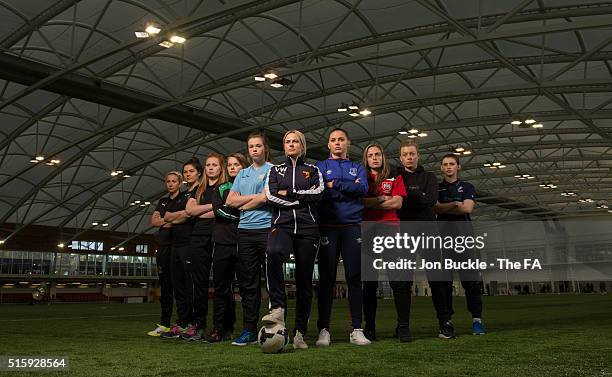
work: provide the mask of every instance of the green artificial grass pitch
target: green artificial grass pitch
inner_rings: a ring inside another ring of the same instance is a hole
[[[146,332],[153,329],[159,318],[159,306],[155,304],[92,304],[0,305],[0,324],[3,336],[0,342],[0,356],[68,356],[71,369],[60,372],[0,372],[2,376],[97,376],[284,376],[556,376],[612,376],[612,295],[550,295],[485,297],[484,324],[487,334],[473,337],[464,297],[454,297],[455,315],[453,320],[459,338],[447,340],[437,338],[437,323],[430,297],[414,297],[411,318],[414,342],[400,344],[392,335],[395,325],[393,300],[379,300],[377,328],[379,340],[370,346],[360,347],[348,344],[348,310],[346,300],[334,300],[332,325],[332,345],[328,348],[316,348],[316,303],[314,303],[307,339],[310,349],[295,351],[291,348],[285,353],[272,355],[263,354],[258,346],[236,347],[227,342],[216,344],[161,339],[147,336]],[[292,331],[294,301],[290,301],[288,324]],[[241,309],[238,302],[238,317],[235,336],[241,329]]]

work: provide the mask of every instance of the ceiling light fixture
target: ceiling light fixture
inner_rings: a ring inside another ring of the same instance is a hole
[[[264,74],[264,78],[266,79],[273,80],[279,77],[278,74],[272,71],[269,72]]]
[[[294,82],[286,78],[275,78],[270,84],[271,87],[275,88],[279,88],[293,84]]]
[[[506,165],[502,164],[501,162],[495,161],[486,161],[483,165],[484,167],[488,167],[492,169],[501,169],[506,168]]]
[[[151,35],[156,35],[160,33],[161,32],[161,28],[151,24],[146,27],[145,32],[146,32]]]
[[[458,156],[465,155],[471,155],[472,153],[472,151],[464,146],[458,145],[460,146],[452,146],[451,145],[450,150],[454,155]]]
[[[177,35],[173,35],[170,39],[170,43],[171,42],[175,44],[183,44],[186,40],[186,38]]]

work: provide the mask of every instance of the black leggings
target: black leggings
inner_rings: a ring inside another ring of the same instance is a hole
[[[361,250],[361,228],[359,223],[335,228],[321,228],[321,247],[318,255],[320,280],[318,298],[318,307],[319,317],[317,325],[319,329],[329,329],[333,299],[332,294],[336,279],[337,268],[340,256],[342,255],[345,272],[345,276],[348,287],[348,297],[352,329],[361,328],[362,317]]]
[[[192,312],[192,306],[193,286],[191,276],[187,263],[191,249],[187,241],[182,243],[174,243],[171,248],[171,276],[177,310],[177,324],[182,327],[186,327],[191,322]]]
[[[192,235],[190,245],[190,254],[188,262],[188,270],[191,276],[193,286],[192,307],[192,314],[191,323],[198,325],[202,327],[206,327],[206,321],[208,309],[208,296],[213,249],[212,235]]]
[[[171,268],[171,245],[160,245],[159,251],[157,252],[156,257],[157,269],[161,293],[160,297],[161,313],[160,324],[163,326],[170,327],[173,308],[174,297],[173,292]]]
[[[215,243],[213,255],[213,281],[214,287],[213,324],[215,329],[222,333],[229,332],[233,332],[236,319],[234,293],[233,284],[238,266],[238,258],[237,245]]]

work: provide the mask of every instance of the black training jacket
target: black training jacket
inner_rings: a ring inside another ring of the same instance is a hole
[[[266,180],[265,191],[268,200],[268,204],[272,206],[272,227],[286,229],[294,234],[318,234],[318,224],[317,203],[321,198],[325,188],[322,176],[318,168],[314,165],[305,163],[301,157],[296,160],[289,157],[283,164],[273,166],[270,170]],[[277,194],[279,190],[287,190],[287,196]]]
[[[437,201],[438,197],[438,185],[436,177],[433,173],[424,170],[423,166],[418,166],[414,172],[410,172],[401,166],[398,172],[402,177],[407,193],[407,197],[403,200],[401,209],[399,211],[400,221],[435,221],[436,218],[434,213],[433,208]]]

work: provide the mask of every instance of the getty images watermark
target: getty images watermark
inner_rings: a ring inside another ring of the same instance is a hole
[[[362,279],[366,281],[379,280],[413,280],[419,273],[429,280],[448,280],[459,274],[462,280],[481,279],[485,273],[488,280],[515,281],[590,280],[610,280],[612,276],[612,236],[609,231],[612,227],[611,220],[593,221],[462,222],[408,222],[396,223],[362,222]]]
[[[478,236],[456,236],[426,235],[425,233],[415,236],[405,233],[398,232],[393,235],[383,236],[374,236],[372,240],[372,252],[380,257],[372,260],[372,267],[377,270],[393,269],[418,270],[485,270],[488,266],[503,269],[507,268],[514,269],[528,268],[541,270],[541,264],[539,258],[525,258],[521,261],[512,261],[507,258],[497,258],[495,262],[488,263],[475,256],[466,259],[454,257],[453,253],[460,254],[467,252],[481,251],[485,246],[486,233]],[[424,252],[448,251],[448,256],[439,260],[420,259],[420,265],[413,258],[398,258],[397,260],[385,261],[381,253],[390,250],[412,254],[418,251]]]

